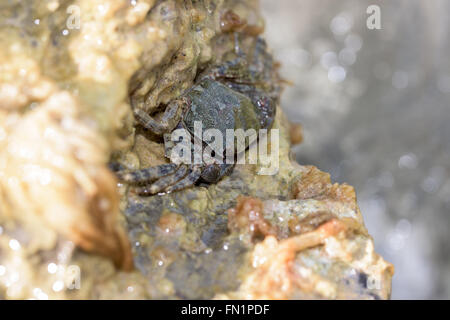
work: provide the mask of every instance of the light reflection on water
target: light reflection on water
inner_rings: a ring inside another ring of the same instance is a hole
[[[298,161],[303,164],[312,164],[330,173],[335,181],[349,183],[355,186],[366,225],[374,238],[377,251],[395,265],[396,271],[393,281],[392,298],[450,298],[450,239],[448,231],[450,224],[450,125],[450,61],[447,56],[450,51],[450,2],[443,0],[424,2],[419,0],[377,1],[381,8],[382,30],[368,30],[366,26],[366,9],[372,2],[356,0],[334,1],[297,0],[276,1],[262,0],[262,7],[267,23],[266,36],[276,58],[282,62],[281,75],[296,84],[285,89],[282,98],[282,106],[290,118],[302,123],[305,133],[305,142],[295,149]]]

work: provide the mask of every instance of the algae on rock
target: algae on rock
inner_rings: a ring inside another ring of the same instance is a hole
[[[237,165],[230,176],[213,185],[196,187],[161,196],[141,197],[129,193],[126,186],[120,184],[106,166],[111,159],[123,161],[131,168],[140,168],[165,162],[162,142],[134,125],[131,103],[150,112],[156,111],[192,85],[198,73],[210,65],[224,60],[234,48],[233,27],[246,34],[242,46],[264,27],[256,1],[175,1],[56,0],[51,2],[35,1],[10,1],[0,12],[0,242],[0,265],[5,268],[0,277],[0,298],[214,298],[246,297],[319,298],[389,298],[392,268],[373,252],[373,244],[364,227],[353,190],[349,187],[332,185],[318,170],[296,164],[290,158],[289,125],[279,109],[275,124],[280,130],[279,172],[275,175],[257,175],[258,165]],[[282,220],[297,215],[300,220],[320,210],[327,211],[349,228],[350,232],[332,234],[315,247],[291,253],[296,257],[279,264],[292,290],[285,291],[264,272],[273,265],[253,265],[254,256],[266,255],[274,263],[279,263],[271,255],[293,236],[286,231],[250,241],[246,235],[229,227],[228,210],[235,206],[240,195],[260,199],[264,205],[264,214],[273,213],[268,223],[278,230],[287,230]],[[67,28],[68,8],[74,5],[80,10],[80,29]],[[256,292],[250,283],[259,279],[265,281],[270,292]],[[81,279],[76,279],[68,271],[74,266],[81,270]],[[124,273],[113,266],[130,270],[133,259],[135,270]],[[81,281],[80,286],[73,289],[72,281]],[[379,286],[367,288],[374,280]]]

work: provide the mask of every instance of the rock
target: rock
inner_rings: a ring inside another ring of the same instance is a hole
[[[0,27],[2,74],[0,81],[0,147],[3,151],[0,157],[0,298],[189,298],[194,299],[247,297],[288,298],[388,298],[393,268],[375,253],[357,205],[354,190],[349,186],[332,184],[328,176],[315,168],[301,166],[290,160],[290,142],[300,141],[299,128],[291,127],[279,108],[274,126],[279,132],[278,148],[272,144],[270,161],[279,170],[263,176],[265,166],[261,163],[236,166],[231,174],[216,184],[199,186],[168,194],[142,198],[129,191],[126,185],[119,184],[107,166],[109,160],[120,161],[130,168],[141,168],[166,162],[161,140],[134,125],[132,106],[152,113],[190,87],[198,73],[211,64],[224,60],[236,48],[232,31],[240,32],[243,51],[264,28],[255,1],[188,3],[176,1],[140,1],[136,4],[106,0],[75,2],[30,3],[30,8],[18,1],[10,2],[1,13],[4,23]],[[71,7],[80,13],[80,26],[70,29],[67,10]],[[255,289],[251,283],[262,280],[264,286]],[[283,278],[274,280],[271,269]],[[242,199],[251,199],[248,207]]]

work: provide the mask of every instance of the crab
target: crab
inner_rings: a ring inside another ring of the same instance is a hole
[[[200,138],[195,136],[194,123],[200,121],[203,127],[203,131],[212,128],[218,129],[225,138],[227,129],[254,129],[257,133],[259,129],[271,129],[274,120],[279,89],[274,78],[274,63],[271,56],[267,51],[265,41],[259,37],[255,40],[250,57],[240,53],[236,57],[221,64],[211,67],[197,77],[194,85],[188,89],[177,98],[169,102],[160,119],[156,120],[142,108],[134,108],[135,117],[140,125],[157,135],[165,137],[176,129],[186,129],[191,135],[192,139]],[[198,182],[210,184],[218,182],[221,178],[232,171],[234,164],[226,163],[178,164],[174,162],[133,171],[121,168],[115,171],[119,179],[129,184],[134,185],[133,190],[140,195],[151,195],[163,192],[169,193],[192,186]],[[208,142],[203,139],[201,143],[203,148],[208,146]],[[165,143],[167,157],[170,150]],[[245,149],[249,146],[246,140]]]

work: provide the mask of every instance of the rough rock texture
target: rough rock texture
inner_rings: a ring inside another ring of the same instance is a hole
[[[279,171],[274,175],[258,175],[261,165],[237,165],[232,174],[215,185],[191,188],[180,192],[150,197],[138,197],[119,184],[106,166],[110,159],[118,160],[135,169],[165,162],[162,142],[134,125],[129,95],[133,104],[152,113],[191,86],[197,73],[213,63],[226,59],[227,54],[235,48],[231,31],[238,31],[248,40],[263,29],[257,6],[253,1],[93,1],[13,1],[3,6],[0,15],[0,202],[0,297],[9,298],[301,298],[389,298],[392,267],[374,253],[372,241],[363,225],[353,189],[348,186],[332,185],[327,175],[312,167],[301,167],[290,160],[290,137],[295,143],[302,139],[298,127],[293,133],[280,111],[273,127],[280,129],[279,156]],[[67,28],[68,10],[73,3],[80,10],[80,29]],[[257,204],[258,214],[246,212],[245,200]],[[132,255],[135,268],[131,273],[117,270],[132,268]],[[265,284],[260,288],[253,288],[258,281]]]

